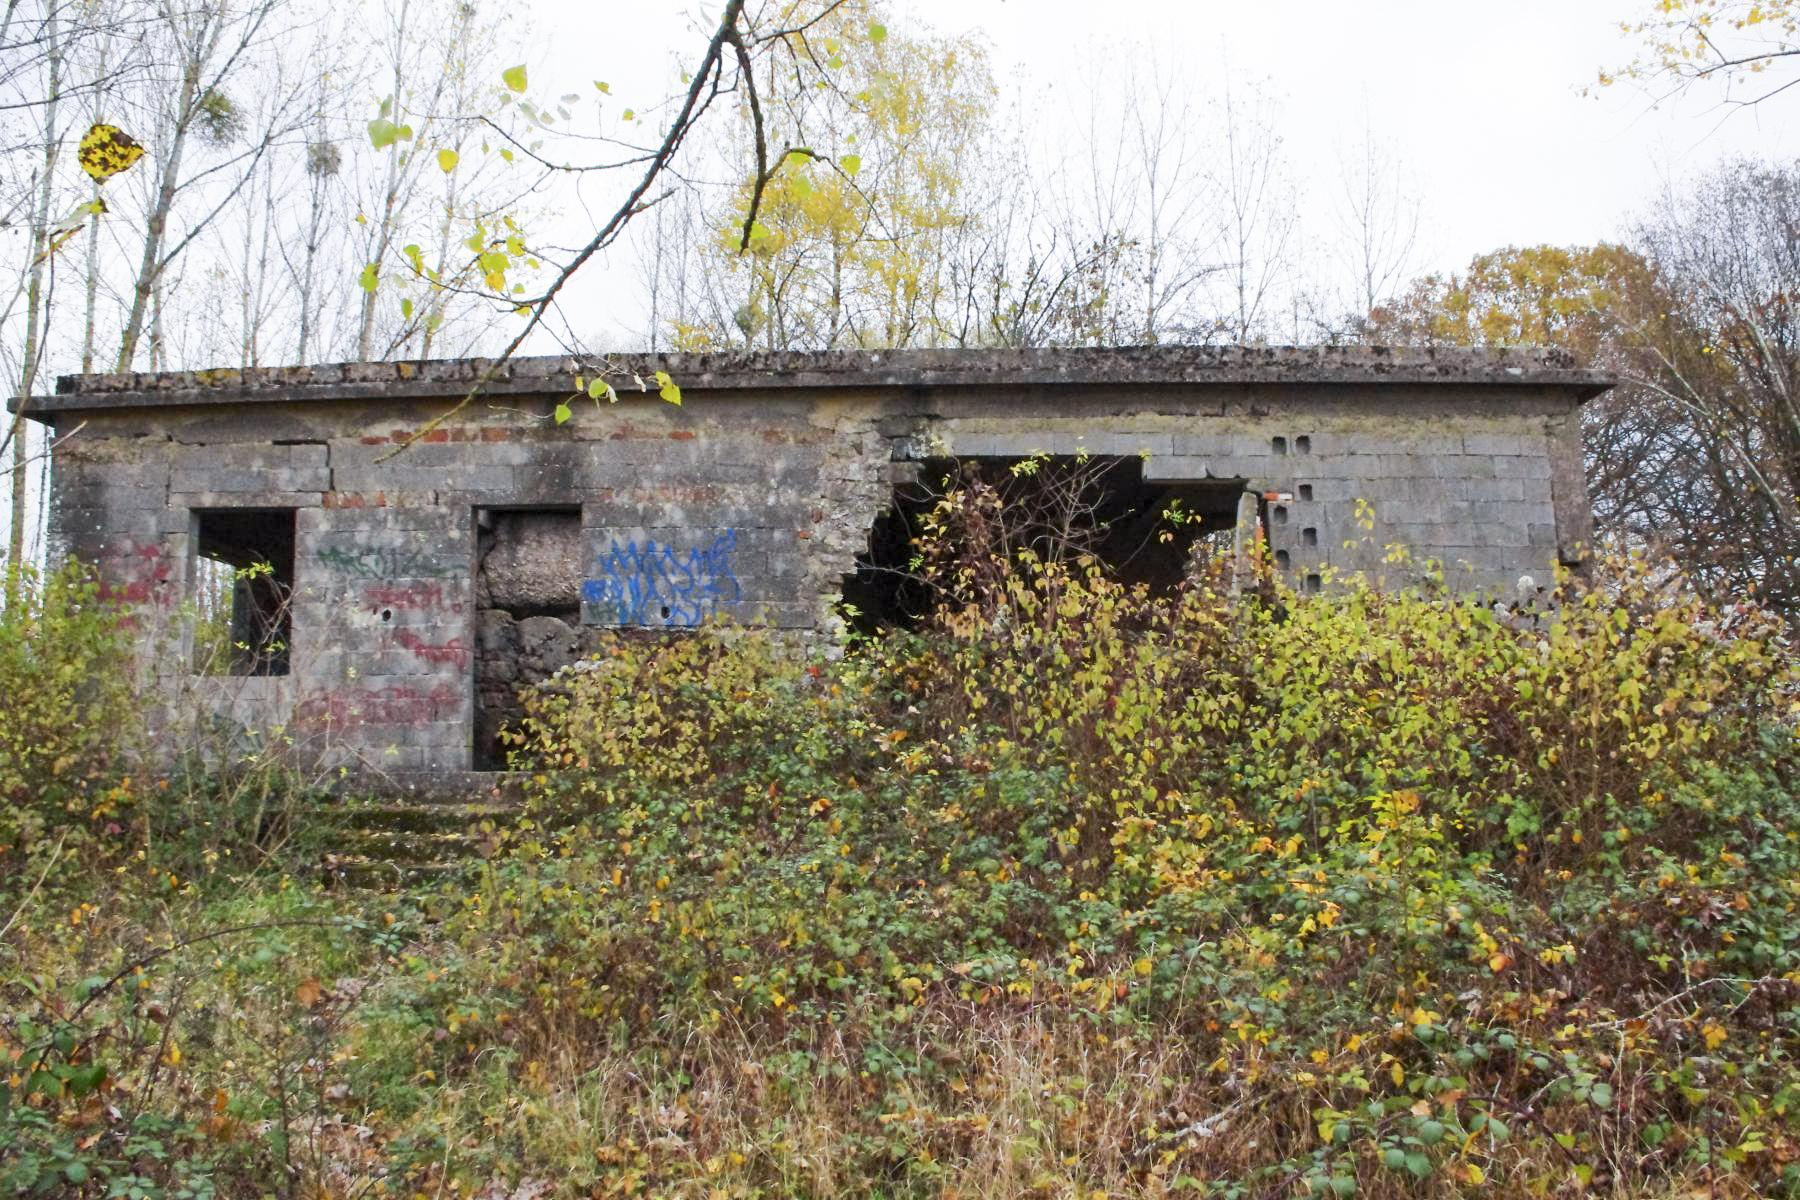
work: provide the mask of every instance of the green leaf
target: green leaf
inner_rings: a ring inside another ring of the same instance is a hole
[[[1592,1085],[1590,1093],[1590,1099],[1595,1106],[1602,1108],[1610,1107],[1613,1102],[1613,1091],[1610,1085],[1604,1082],[1597,1082]]]
[[[877,23],[872,23],[869,27],[869,35],[870,41],[877,44],[885,41],[887,35],[887,31],[884,25]]]
[[[857,174],[860,169],[861,161],[858,155],[850,154],[842,156],[839,160],[839,165],[846,174],[853,176]]]
[[[515,93],[523,93],[527,86],[527,68],[522,64],[502,71],[502,79],[506,87]]]
[[[401,309],[404,320],[410,321],[412,317],[414,308],[413,301],[409,298],[403,298],[401,304]]]
[[[409,126],[398,125],[385,117],[379,117],[368,123],[368,131],[373,147],[377,149],[387,148],[400,140],[411,140],[412,132]]]
[[[373,262],[364,267],[359,277],[359,284],[365,292],[372,293],[376,291],[378,283],[377,267]]]
[[[586,392],[590,399],[598,401],[603,397],[609,396],[616,403],[616,396],[611,386],[605,380],[597,378],[587,383]]]
[[[572,419],[572,411],[567,403],[557,403],[553,414],[556,424],[560,425],[566,423]]]
[[[440,169],[447,174],[454,171],[459,161],[459,155],[457,151],[448,149],[442,149],[437,152],[437,159]]]
[[[80,1068],[74,1068],[69,1071],[68,1080],[72,1095],[78,1097],[89,1095],[98,1090],[104,1082],[107,1074],[107,1066],[96,1063]]]
[[[655,377],[659,387],[659,395],[661,399],[675,406],[680,406],[682,402],[681,391],[666,372],[656,371]]]

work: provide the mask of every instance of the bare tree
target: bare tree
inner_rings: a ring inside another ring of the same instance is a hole
[[[97,187],[75,167],[82,109],[97,101],[111,81],[93,69],[92,46],[136,30],[136,10],[123,0],[116,4],[70,4],[65,0],[43,0],[41,4],[9,3],[0,22],[0,161],[0,235],[9,264],[0,282],[0,366],[21,397],[16,415],[0,432],[0,457],[11,451],[6,495],[8,512],[7,556],[13,566],[21,560],[27,540],[26,515],[31,499],[26,464],[40,452],[34,432],[24,422],[29,396],[54,356],[53,334],[62,323],[53,321],[58,280],[57,254],[99,210]]]
[[[25,294],[24,337],[17,395],[31,396],[42,358],[49,306],[44,290],[50,235],[53,178],[62,138],[58,120],[61,97],[64,46],[61,39],[60,14],[56,0],[52,0],[43,24],[47,89],[41,111],[43,123],[43,158],[36,173],[37,190],[31,209],[30,260],[22,277]],[[16,599],[19,579],[16,568],[21,561],[25,542],[25,515],[28,502],[28,439],[21,425],[25,414],[23,403],[6,436],[12,445],[6,595],[9,607]]]
[[[247,107],[242,97],[248,72],[278,60],[275,44],[289,31],[288,16],[273,0],[184,0],[157,0],[151,52],[155,82],[146,107],[147,185],[138,264],[133,279],[115,369],[130,370],[148,322],[160,315],[159,290],[172,265],[254,180],[263,157],[280,138],[297,128],[307,107],[302,92],[276,88],[255,129],[245,128]]]
[[[1652,341],[1656,370],[1644,377],[1683,436],[1665,453],[1687,459],[1705,503],[1674,526],[1681,531],[1683,559],[1714,580],[1757,593],[1800,614],[1800,395],[1800,171],[1800,161],[1771,165],[1741,158],[1719,165],[1685,189],[1667,191],[1633,227],[1633,239],[1655,267],[1684,321],[1701,341],[1694,364]]]
[[[1340,143],[1337,182],[1332,194],[1335,259],[1348,291],[1347,310],[1360,318],[1394,295],[1418,271],[1422,213],[1413,185],[1392,141],[1379,138],[1366,114],[1359,137]]]

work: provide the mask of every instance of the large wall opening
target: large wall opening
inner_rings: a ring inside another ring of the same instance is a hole
[[[939,598],[919,555],[918,540],[937,505],[954,492],[977,486],[992,488],[1000,503],[1004,545],[1013,550],[1029,548],[1043,558],[1067,560],[1086,554],[1102,562],[1119,581],[1166,592],[1209,560],[1231,554],[1244,480],[1146,482],[1140,456],[1037,456],[1029,458],[932,459],[918,464],[916,479],[896,486],[893,505],[871,526],[869,548],[845,582],[842,612],[854,631],[870,634],[884,627],[915,628]]]
[[[193,652],[193,669],[200,674],[247,676],[284,676],[290,671],[295,550],[295,510],[288,508],[193,510],[194,592],[199,618]]]

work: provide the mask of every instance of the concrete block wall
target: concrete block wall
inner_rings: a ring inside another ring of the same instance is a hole
[[[60,551],[97,564],[117,598],[156,612],[153,659],[169,705],[165,721],[180,721],[174,697],[203,703],[221,721],[285,733],[329,761],[387,774],[468,767],[473,725],[472,659],[476,649],[475,516],[478,509],[579,508],[587,574],[579,582],[584,617],[596,624],[679,628],[718,618],[786,629],[823,629],[832,621],[831,601],[888,496],[888,443],[874,434],[875,406],[852,400],[798,406],[774,396],[762,403],[676,408],[646,401],[592,412],[561,428],[547,418],[557,396],[504,412],[484,411],[400,449],[442,406],[412,402],[384,409],[193,414],[170,410],[151,434],[138,413],[97,416],[56,464],[54,521]],[[194,597],[194,512],[229,508],[294,509],[296,539],[289,675],[197,678],[179,610]],[[306,437],[275,445],[265,440],[271,416],[290,435],[304,422]]]
[[[1063,398],[1053,411],[1020,403],[1007,410],[982,408],[972,401],[932,426],[938,452],[955,457],[1097,454],[1140,455],[1147,482],[1241,481],[1246,490],[1285,496],[1266,505],[1268,548],[1287,563],[1291,582],[1303,587],[1311,574],[1359,572],[1400,584],[1418,573],[1394,562],[1390,547],[1404,546],[1416,567],[1436,561],[1453,581],[1470,588],[1511,589],[1523,574],[1547,583],[1557,562],[1578,563],[1590,536],[1578,444],[1570,447],[1569,401],[1554,394],[1521,395],[1496,403],[1473,388],[1447,387],[1401,404],[1375,390],[1293,397],[1247,397],[1171,416],[1164,397],[1095,395],[1075,404]]]
[[[583,574],[574,584],[586,623],[675,629],[715,618],[831,636],[837,596],[907,461],[942,456],[1017,458],[1037,453],[1137,456],[1149,482],[1227,480],[1284,497],[1265,504],[1269,542],[1299,585],[1331,569],[1394,576],[1388,544],[1442,561],[1456,583],[1497,589],[1579,557],[1588,535],[1575,406],[1607,381],[1548,356],[1469,355],[1396,363],[1374,352],[1177,350],[661,357],[618,373],[670,372],[687,394],[682,408],[623,390],[620,405],[579,406],[575,420],[559,427],[551,414],[587,365],[561,359],[514,362],[470,405],[451,412],[484,363],[374,364],[206,375],[83,377],[34,402],[38,419],[80,432],[57,446],[51,528],[59,551],[96,563],[115,597],[137,607],[170,724],[198,709],[225,726],[282,731],[329,762],[389,774],[468,768],[475,711],[472,665],[478,646],[476,513],[488,508],[578,510]],[[293,510],[295,537],[291,648],[285,676],[196,677],[180,614],[195,593],[197,512],[243,508]]]

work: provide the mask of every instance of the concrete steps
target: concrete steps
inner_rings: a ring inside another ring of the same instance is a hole
[[[481,860],[481,846],[496,829],[505,827],[522,811],[525,774],[514,772],[435,772],[426,774],[348,780],[326,804],[333,829],[320,863],[321,874],[331,882],[357,887],[396,889],[453,877]]]

